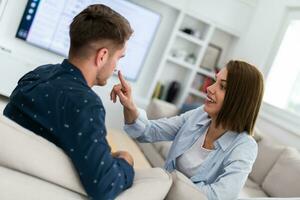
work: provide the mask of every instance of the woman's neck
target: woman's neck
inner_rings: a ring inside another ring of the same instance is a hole
[[[221,126],[216,126],[216,120],[212,119],[207,131],[207,132],[203,147],[210,149],[213,149],[214,147],[213,143],[224,134],[227,130],[225,129]]]
[[[216,124],[216,120],[212,119],[211,123],[208,129],[208,133],[207,133],[210,137],[215,139],[216,140],[223,135],[226,131],[226,129],[222,127],[222,125],[217,126]]]

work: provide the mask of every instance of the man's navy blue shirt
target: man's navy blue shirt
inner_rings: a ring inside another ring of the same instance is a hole
[[[119,193],[132,185],[134,174],[133,168],[124,159],[112,157],[110,148],[106,140],[105,117],[105,110],[100,98],[91,90],[79,69],[71,64],[68,60],[64,60],[62,64],[41,66],[23,76],[19,81],[17,86],[10,97],[10,101],[4,111],[4,115],[26,128],[54,143],[63,150],[71,159],[78,172],[82,183],[87,193],[91,198],[96,200],[109,199],[114,199]]]

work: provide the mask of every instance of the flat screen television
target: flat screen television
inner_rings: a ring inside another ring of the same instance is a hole
[[[70,44],[69,37],[69,26],[73,18],[81,11],[89,5],[94,4],[104,4],[110,7],[128,19],[134,31],[133,35],[130,39],[127,47],[126,56],[119,61],[118,67],[127,79],[134,81],[136,80],[143,65],[146,56],[160,22],[161,16],[157,13],[133,3],[125,0],[28,0],[23,16],[16,34],[16,37],[36,46],[43,48],[63,56],[67,57]]]

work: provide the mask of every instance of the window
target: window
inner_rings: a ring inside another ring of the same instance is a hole
[[[280,30],[278,37],[279,39],[274,43],[278,42],[273,49],[274,51],[270,59],[271,61],[269,72],[268,71],[265,84],[265,92],[263,102],[264,102],[261,114],[261,116],[279,126],[287,130],[296,134],[300,134],[300,82],[300,36],[300,10],[292,9],[294,10],[288,10],[284,23]]]
[[[292,20],[290,23],[279,48],[276,56],[266,81],[266,89],[264,101],[274,106],[300,116],[300,58],[299,54],[300,50],[300,20]]]

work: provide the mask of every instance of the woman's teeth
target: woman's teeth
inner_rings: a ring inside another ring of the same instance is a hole
[[[216,103],[214,100],[209,97],[207,97],[207,100],[211,103]]]

